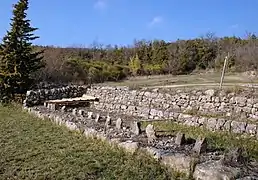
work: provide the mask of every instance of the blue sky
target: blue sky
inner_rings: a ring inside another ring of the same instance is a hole
[[[96,41],[103,44],[113,44],[123,45],[132,44],[134,39],[163,39],[167,41],[173,41],[179,38],[182,39],[194,38],[209,32],[213,32],[218,36],[234,35],[243,37],[246,33],[246,31],[256,33],[258,32],[258,0],[159,0],[73,0],[31,0],[28,15],[32,22],[32,25],[40,29],[35,33],[41,37],[34,43],[44,45],[71,46],[86,46]],[[12,13],[12,5],[18,0],[0,0],[0,38],[2,38],[9,27],[10,20]]]

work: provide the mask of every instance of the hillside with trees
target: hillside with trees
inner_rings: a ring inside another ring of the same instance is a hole
[[[187,40],[178,40],[174,42],[166,42],[162,40],[155,40],[151,41],[143,40],[135,41],[134,44],[126,47],[96,45],[89,48],[77,47],[65,48],[49,46],[45,47],[35,47],[38,49],[44,49],[44,59],[46,63],[46,67],[40,72],[39,76],[40,80],[58,82],[68,82],[81,80],[85,82],[93,82],[116,81],[123,79],[130,76],[152,75],[169,74],[177,75],[188,74],[194,71],[203,70],[221,70],[225,57],[229,52],[230,56],[228,67],[230,71],[238,72],[258,69],[258,40],[255,34],[249,34],[246,38],[232,37],[217,38],[211,33],[203,37]]]

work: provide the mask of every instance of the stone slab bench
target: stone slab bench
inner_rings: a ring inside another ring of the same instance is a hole
[[[54,106],[54,109],[57,109],[57,107],[67,106],[71,107],[72,106],[88,106],[90,102],[97,102],[100,100],[97,98],[92,96],[84,95],[81,97],[71,98],[67,98],[52,100],[48,100],[44,102],[44,106],[50,106],[48,105]]]

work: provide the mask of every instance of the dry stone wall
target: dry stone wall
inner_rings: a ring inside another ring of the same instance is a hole
[[[127,111],[135,115],[150,119],[154,119],[174,117],[169,112],[183,112],[191,110],[197,110],[200,112],[205,112],[217,114],[224,114],[229,116],[233,114],[241,115],[247,118],[250,117],[258,120],[258,99],[236,96],[232,93],[227,95],[225,94],[216,94],[215,90],[198,91],[194,91],[187,93],[181,92],[175,95],[175,92],[167,93],[166,94],[157,92],[145,91],[139,91],[135,90],[129,91],[128,87],[101,87],[95,86],[88,90],[87,93],[93,96],[99,97],[100,99],[99,107],[103,107],[107,109],[114,109],[123,111]]]
[[[172,91],[168,93],[146,90],[131,90],[127,87],[105,87],[95,86],[88,88],[85,86],[68,86],[60,88],[44,89],[32,90],[27,92],[24,105],[29,107],[42,104],[47,100],[67,98],[80,97],[85,93],[92,96],[99,98],[99,102],[94,104],[94,108],[97,109],[108,112],[113,112],[137,117],[137,118],[145,120],[161,120],[163,119],[175,121],[185,125],[194,126],[203,126],[210,130],[221,130],[236,133],[244,133],[258,137],[258,128],[257,124],[258,116],[258,100],[252,97],[244,96],[238,96],[232,93],[226,94],[221,92],[219,93],[212,89],[206,90],[195,90],[188,92],[176,91]]]
[[[185,93],[181,92],[161,93],[156,90],[155,91],[139,90],[131,90],[127,87],[105,87],[95,86],[87,90],[87,94],[99,98],[99,102],[94,104],[94,108],[111,112],[115,112],[129,115],[139,117],[145,120],[153,120],[170,119],[186,125],[195,126],[204,126],[210,130],[220,130],[231,131],[235,133],[245,133],[257,136],[257,124],[256,120],[258,119],[258,99],[250,97],[237,96],[232,93],[227,94],[223,93],[217,93],[215,90],[193,91]],[[195,114],[188,113],[193,111]]]
[[[37,105],[40,105],[44,103],[44,101],[49,100],[60,99],[64,98],[68,98],[81,97],[85,92],[86,94],[86,87],[84,86],[78,86],[72,85],[74,86],[68,86],[59,88],[43,89],[33,90],[27,91],[26,95],[26,99],[24,101],[24,106],[28,106],[29,107]]]

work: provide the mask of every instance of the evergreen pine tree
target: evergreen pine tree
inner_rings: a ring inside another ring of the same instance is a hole
[[[11,27],[4,37],[1,45],[0,46],[0,85],[1,95],[0,99],[8,99],[13,98],[13,95],[17,93],[25,93],[32,84],[33,82],[33,73],[37,71],[45,65],[42,60],[43,56],[42,55],[43,51],[34,52],[33,44],[30,42],[40,37],[33,35],[33,31],[38,29],[31,27],[30,22],[27,18],[27,12],[29,3],[28,0],[19,0],[17,4],[14,5],[13,16],[11,20]]]

